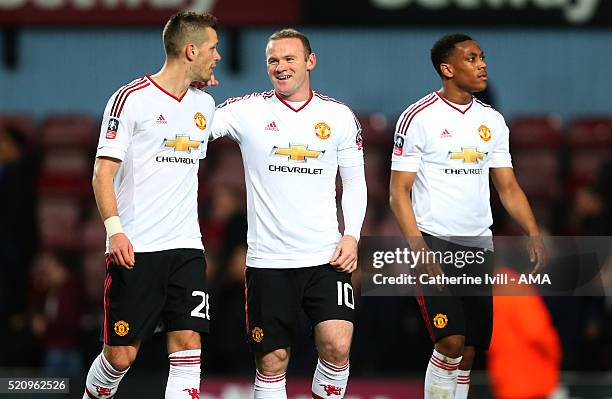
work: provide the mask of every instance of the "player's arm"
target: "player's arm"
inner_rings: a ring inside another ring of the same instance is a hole
[[[509,167],[490,168],[490,174],[495,187],[499,195],[502,204],[511,217],[517,222],[529,237],[528,249],[529,253],[530,261],[535,263],[532,273],[537,273],[542,270],[546,263],[546,252],[541,235],[531,208],[526,196],[517,181],[513,169]]]
[[[389,201],[390,207],[396,219],[402,233],[412,251],[419,251],[426,253],[429,249],[417,225],[416,218],[411,200],[411,192],[417,173],[415,172],[400,171],[392,170],[389,189],[390,193]],[[424,272],[430,276],[435,276],[443,273],[440,267],[437,263],[429,263],[419,265],[424,267]]]
[[[135,263],[135,258],[132,244],[124,233],[122,229],[118,214],[116,196],[113,185],[113,181],[121,163],[118,159],[107,157],[98,157],[95,162],[92,181],[92,185],[98,209],[105,226],[109,240],[109,253],[114,264],[131,269]]]
[[[343,216],[345,227],[343,236],[338,244],[330,262],[337,270],[348,273],[352,273],[357,268],[358,256],[358,242],[367,206],[367,189],[363,164],[354,166],[340,166],[339,170],[342,183],[342,200],[341,198]]]
[[[223,137],[228,136],[233,140],[239,143],[240,141],[238,136],[240,132],[240,119],[238,113],[238,108],[235,103],[233,103],[231,97],[216,107],[212,123],[209,138],[209,142]]]

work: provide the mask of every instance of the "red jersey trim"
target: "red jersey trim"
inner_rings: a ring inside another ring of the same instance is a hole
[[[300,108],[296,109],[291,106],[287,101],[280,97],[278,93],[276,91],[274,92],[276,96],[282,103],[295,112],[298,112],[303,109],[309,104],[312,99],[314,94],[312,90],[310,90],[310,94],[308,99],[306,101]]]
[[[461,113],[464,114],[471,108],[474,102],[474,98],[473,95],[469,106],[464,110],[460,110],[462,109],[458,108],[452,103],[446,99],[437,91],[436,92],[437,96],[444,101],[447,105]]]
[[[126,92],[122,100],[121,101],[119,108],[115,115],[113,115],[114,117],[119,118],[127,100],[130,95],[134,92],[142,89],[147,87],[151,84],[145,81],[142,85],[135,86]]]
[[[403,120],[397,133],[406,134],[412,121],[416,115],[428,107],[435,103],[439,99],[436,97],[432,97],[429,101],[422,103],[419,107],[415,109],[411,112],[405,115]]]
[[[120,89],[116,96],[112,106],[111,109],[110,115],[113,116],[116,114],[117,108],[119,104],[120,104],[125,93],[132,88],[137,86],[142,83],[146,81],[144,77],[135,80],[126,85],[121,88]]]
[[[179,102],[184,98],[189,89],[188,89],[179,97],[177,97],[173,95],[167,91],[156,82],[153,79],[148,73],[146,76],[148,80],[160,90],[167,95]]]

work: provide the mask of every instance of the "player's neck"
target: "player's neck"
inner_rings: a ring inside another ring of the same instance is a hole
[[[308,87],[302,88],[295,92],[289,95],[285,95],[276,90],[276,93],[282,100],[290,102],[306,102],[311,96],[311,89],[309,85]]]
[[[155,74],[149,77],[154,80],[156,84],[175,97],[180,98],[183,96],[192,82],[186,71],[178,66],[173,64],[165,63],[161,70]]]
[[[445,86],[437,92],[447,100],[453,103],[460,105],[465,105],[469,104],[472,100],[472,93],[468,92],[452,86],[445,85]]]

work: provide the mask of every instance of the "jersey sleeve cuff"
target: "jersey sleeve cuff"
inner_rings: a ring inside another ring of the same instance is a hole
[[[356,157],[354,158],[339,158],[338,161],[338,165],[341,167],[352,167],[364,165],[364,161],[363,157]]]
[[[403,161],[394,161],[392,160],[391,166],[391,170],[395,171],[412,172],[418,172],[419,168],[419,164],[414,163],[410,163]]]
[[[126,151],[123,150],[118,148],[106,147],[102,147],[97,150],[96,157],[109,157],[117,159],[123,161],[124,157],[125,157]]]

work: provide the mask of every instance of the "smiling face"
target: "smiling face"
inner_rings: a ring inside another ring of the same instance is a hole
[[[478,92],[487,88],[487,65],[485,61],[484,53],[476,42],[472,40],[468,40],[455,44],[454,49],[448,57],[447,62],[440,64],[440,69],[444,78],[452,82],[452,84],[461,90],[470,93]]]
[[[314,53],[306,54],[307,52],[301,40],[298,38],[286,38],[270,40],[266,48],[266,56],[268,75],[277,94],[289,101],[306,101],[310,94],[310,71],[315,67],[316,59]]]

